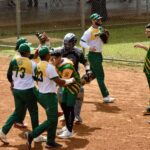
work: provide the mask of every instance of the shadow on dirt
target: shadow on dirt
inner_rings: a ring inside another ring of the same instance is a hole
[[[119,107],[115,106],[114,107],[115,103],[104,103],[94,102],[90,102],[84,101],[84,103],[89,104],[94,104],[96,106],[96,110],[93,110],[94,112],[99,111],[109,113],[119,113],[121,110]]]
[[[81,136],[87,136],[92,134],[92,132],[94,132],[96,130],[101,130],[101,128],[95,127],[91,127],[84,124],[79,124],[81,125],[75,125],[74,128],[76,132],[76,135],[83,137]]]

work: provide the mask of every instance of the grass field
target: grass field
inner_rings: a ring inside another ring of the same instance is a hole
[[[145,56],[146,52],[140,49],[134,49],[133,47],[134,43],[139,42],[141,42],[147,45],[148,45],[148,40],[145,36],[144,31],[144,25],[130,25],[126,26],[108,27],[106,28],[108,28],[110,32],[110,36],[109,43],[104,46],[104,52],[103,50],[104,56],[105,58],[122,59],[128,60],[143,61]],[[62,45],[63,37],[66,33],[71,32],[75,33],[77,36],[78,40],[78,42],[82,35],[82,31],[80,30],[64,30],[62,31],[49,32],[48,34],[51,39],[51,46],[54,47],[60,46]],[[0,40],[0,44],[13,45],[15,45],[16,37],[11,36],[11,38],[7,36],[1,35]],[[13,48],[4,47],[0,47],[0,55],[13,55],[14,53]],[[26,35],[24,34],[20,36],[27,36],[27,38],[29,41],[31,40],[33,47],[36,47],[38,43],[36,42],[38,42],[36,38],[33,34],[30,34]],[[30,36],[30,38],[29,39],[28,35]]]

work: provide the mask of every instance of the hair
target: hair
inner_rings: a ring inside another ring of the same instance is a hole
[[[45,60],[46,55],[42,56],[39,56],[41,60]]]
[[[30,52],[19,52],[21,56],[24,56],[28,53]]]

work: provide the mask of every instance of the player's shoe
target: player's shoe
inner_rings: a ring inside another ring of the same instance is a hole
[[[75,120],[74,120],[76,124],[81,124],[82,122],[82,118],[78,115],[76,115],[75,118]]]
[[[26,144],[28,149],[29,150],[31,150],[31,146],[33,139],[30,135],[30,133],[29,132],[25,132],[25,137],[27,140]]]
[[[9,143],[6,136],[3,132],[1,128],[0,130],[0,140],[5,144],[9,144]]]
[[[149,105],[143,113],[144,117],[146,115],[150,115],[150,107]]]
[[[71,138],[73,135],[72,131],[71,133],[67,128],[65,131],[58,135],[58,137],[63,139],[67,138]]]
[[[34,137],[34,142],[47,142],[47,137],[41,135],[39,136],[35,138]]]
[[[46,144],[45,148],[49,149],[50,147],[50,149],[53,148],[58,148],[62,147],[62,145],[55,142],[54,143],[48,144]]]
[[[14,127],[17,128],[27,128],[27,124],[16,122],[15,124],[14,122]]]
[[[57,131],[57,135],[58,135],[62,134],[66,129],[67,131],[67,127],[65,125],[63,128]]]
[[[63,114],[59,119],[59,121],[65,121],[65,118]]]
[[[104,103],[113,103],[115,99],[115,98],[108,96],[106,97],[104,97],[103,100]]]

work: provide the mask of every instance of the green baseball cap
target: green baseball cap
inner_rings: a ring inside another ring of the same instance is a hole
[[[39,51],[39,56],[44,56],[50,53],[49,50],[50,49],[46,46],[42,46]]]
[[[93,20],[98,20],[103,18],[99,15],[100,14],[94,13],[92,15],[91,13],[90,19]]]
[[[25,52],[30,52],[30,46],[26,43],[24,43],[20,45],[18,50],[20,53]]]
[[[24,43],[28,43],[26,44],[30,45],[32,44],[28,42],[27,39],[22,37],[23,38],[20,38],[17,40],[15,50],[18,50],[20,45]]]

